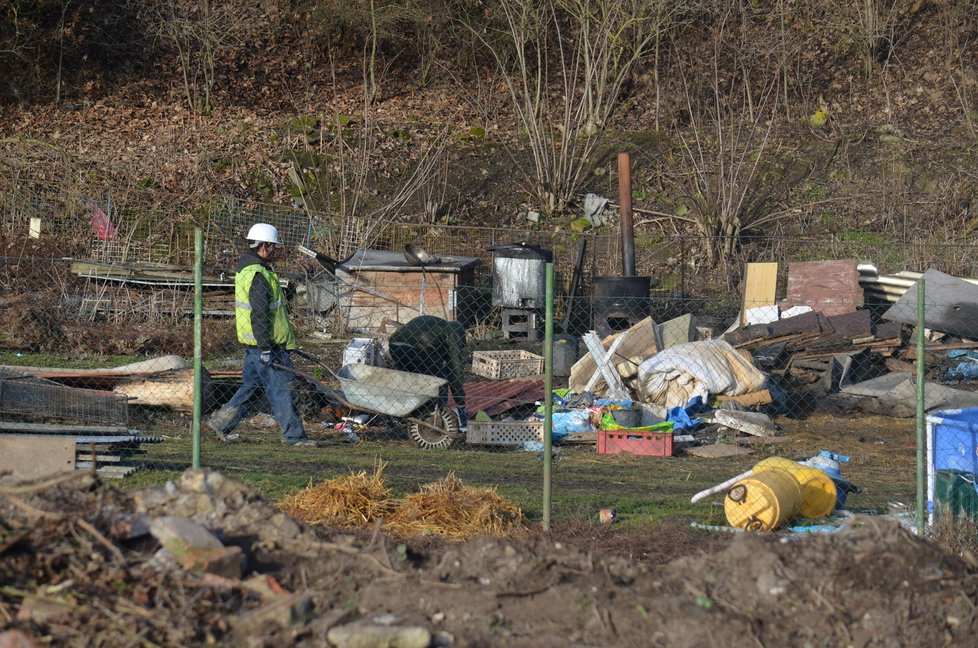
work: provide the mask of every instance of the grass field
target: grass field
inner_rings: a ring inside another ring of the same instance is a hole
[[[852,456],[843,473],[864,490],[848,498],[851,509],[882,511],[894,500],[912,505],[915,487],[913,421],[875,417],[848,420],[820,415],[803,421],[781,421],[787,440],[756,449],[751,456],[710,460],[687,457],[597,456],[592,446],[559,446],[553,466],[552,515],[553,523],[593,521],[599,509],[614,505],[623,524],[639,526],[694,521],[712,524],[725,524],[719,497],[694,505],[688,501],[694,493],[746,470],[762,458],[775,455],[801,459],[823,448]],[[239,478],[274,501],[299,488],[350,472],[372,471],[377,462],[385,462],[384,480],[396,496],[403,496],[453,471],[466,485],[495,487],[501,495],[521,508],[531,521],[543,518],[543,460],[538,452],[466,448],[434,451],[421,450],[408,441],[367,441],[352,445],[334,441],[332,435],[322,435],[323,447],[295,449],[280,445],[277,428],[257,430],[243,424],[241,441],[223,445],[204,437],[201,464]],[[144,468],[118,483],[125,490],[176,478],[191,462],[191,438],[185,430],[145,449]],[[147,433],[167,434],[162,427]]]

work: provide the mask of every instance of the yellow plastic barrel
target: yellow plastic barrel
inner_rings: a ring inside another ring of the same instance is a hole
[[[821,519],[831,514],[835,508],[837,497],[837,489],[835,483],[827,473],[819,469],[806,466],[790,460],[778,457],[772,457],[759,462],[754,466],[754,471],[777,469],[789,472],[794,476],[800,485],[803,503],[798,513],[802,517],[810,519]]]
[[[770,531],[780,526],[787,520],[798,514],[803,504],[801,487],[798,481],[790,471],[773,469],[755,470],[751,476],[736,483],[728,490],[724,502],[724,511],[729,524],[733,527],[758,531]]]

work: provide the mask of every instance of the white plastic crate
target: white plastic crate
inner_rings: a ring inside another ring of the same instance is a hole
[[[470,445],[508,445],[517,446],[529,441],[543,441],[544,421],[516,421],[498,422],[494,421],[482,422],[470,420],[467,425],[466,443]]]
[[[543,372],[544,360],[542,356],[524,350],[502,350],[498,351],[477,351],[473,353],[472,372],[478,375],[493,379],[507,379],[538,375]]]

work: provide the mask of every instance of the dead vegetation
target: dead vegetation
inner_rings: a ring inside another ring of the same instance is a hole
[[[83,473],[39,483],[0,487],[0,638],[7,642],[116,645],[336,645],[341,634],[362,638],[411,631],[427,638],[420,645],[641,645],[651,641],[663,646],[740,645],[745,637],[761,645],[804,643],[941,645],[966,643],[978,628],[973,601],[978,592],[978,574],[970,563],[947,555],[889,522],[859,518],[836,534],[783,543],[755,535],[740,535],[707,552],[658,566],[592,541],[589,552],[547,537],[480,538],[418,554],[387,546],[391,540],[376,532],[362,542],[324,528],[318,536],[239,484],[208,471],[189,471],[169,485],[123,495]],[[215,565],[184,567],[167,557],[155,535],[146,534],[165,518],[205,527],[246,562],[238,573],[214,572]],[[492,623],[472,623],[473,617],[492,619]],[[674,533],[658,541],[683,540]],[[619,531],[608,527],[601,532],[610,537]]]
[[[365,471],[337,477],[286,496],[279,504],[280,508],[295,518],[311,525],[324,524],[342,527],[357,527],[373,524],[381,520],[391,511],[393,503],[390,498],[390,490],[384,485],[382,477],[383,465],[378,465],[373,474],[368,476]]]
[[[467,487],[453,474],[447,475],[443,480],[422,486],[420,492],[411,494],[400,500],[392,499],[382,477],[384,465],[378,465],[370,477],[364,472],[338,477],[287,496],[279,503],[281,509],[307,524],[353,529],[374,525],[395,536],[407,538],[415,536],[439,536],[456,542],[480,535],[503,537],[517,535],[527,530],[526,521],[519,509],[502,498],[492,489]]]
[[[821,0],[761,3],[677,2],[590,3],[511,0],[510,22],[525,30],[515,41],[504,11],[490,12],[479,2],[345,4],[332,2],[180,3],[177,11],[150,0],[101,7],[66,2],[20,9],[26,32],[0,28],[0,55],[12,65],[1,135],[8,194],[24,199],[6,211],[20,219],[30,208],[84,228],[79,199],[111,196],[118,213],[132,215],[140,233],[153,223],[152,241],[186,245],[189,228],[213,214],[217,196],[317,211],[346,222],[319,228],[337,252],[345,234],[372,237],[356,214],[410,221],[505,224],[514,214],[550,210],[574,214],[580,193],[613,191],[609,150],[649,151],[634,175],[634,207],[656,217],[642,226],[648,236],[689,236],[692,260],[805,252],[793,237],[831,237],[836,246],[966,237],[975,183],[972,155],[976,98],[974,2],[860,2],[842,8]],[[71,182],[71,200],[39,199],[17,186]],[[157,38],[160,16],[178,23],[192,43]],[[224,20],[259,32],[220,40]],[[718,129],[706,116],[717,103],[730,108]],[[123,51],[134,54],[121,76],[108,73]],[[208,102],[215,108],[209,116],[193,112]],[[101,40],[128,23],[129,33]]]

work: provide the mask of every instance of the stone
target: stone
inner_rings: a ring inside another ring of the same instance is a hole
[[[31,622],[40,625],[53,622],[67,621],[75,614],[77,606],[74,601],[67,599],[63,600],[38,596],[29,596],[24,598],[16,617],[18,621]]]
[[[149,529],[150,517],[144,513],[122,513],[112,518],[109,524],[108,532],[110,537],[117,540],[129,540],[149,534]]]
[[[0,633],[0,648],[35,648],[36,644],[24,633],[18,630],[11,630]]]
[[[225,547],[218,538],[201,525],[185,517],[165,516],[153,519],[150,523],[150,532],[160,543],[165,550],[182,566],[187,569],[197,569],[214,573],[227,578],[240,578],[243,572],[244,556],[239,546]]]
[[[234,629],[234,636],[239,644],[253,634],[261,631],[269,625],[284,627],[305,623],[313,615],[314,607],[312,599],[307,595],[291,594],[272,601],[264,606],[233,619]]]
[[[428,648],[432,640],[431,632],[426,628],[419,626],[379,625],[361,621],[351,623],[331,628],[327,634],[327,638],[330,643],[338,648]]]

